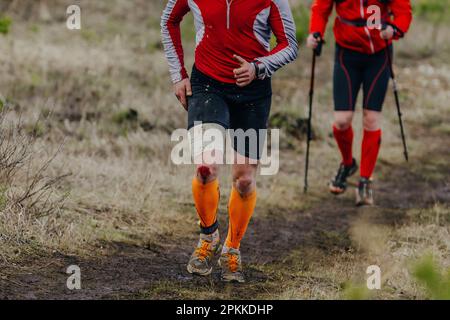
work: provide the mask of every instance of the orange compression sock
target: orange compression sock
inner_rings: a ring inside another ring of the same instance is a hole
[[[219,183],[217,179],[214,180],[205,184],[200,181],[195,177],[192,182],[192,191],[196,209],[199,217],[202,231],[202,233],[211,234],[216,231],[218,226],[217,221],[217,214],[220,196]]]
[[[233,186],[232,190],[229,203],[229,227],[228,234],[226,242],[226,246],[229,248],[239,249],[241,241],[246,231],[252,215],[254,211],[256,204],[257,194],[256,190],[249,194],[242,197],[237,190]]]

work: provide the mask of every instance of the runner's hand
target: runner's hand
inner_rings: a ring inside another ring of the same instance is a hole
[[[175,95],[182,105],[184,109],[188,110],[187,96],[188,97],[192,96],[192,90],[190,81],[189,77],[174,84],[173,88],[174,90]]]
[[[311,49],[316,49],[319,44],[320,40],[320,38],[318,38],[314,37],[314,34],[310,34],[307,38],[307,47]]]
[[[380,37],[385,40],[389,40],[393,38],[395,32],[393,27],[389,25],[386,28],[386,29],[380,31]]]
[[[235,80],[236,78],[236,84],[240,87],[244,87],[250,84],[256,77],[256,73],[255,66],[252,64],[248,62],[241,57],[235,54],[232,58],[240,64],[240,68],[234,70]]]

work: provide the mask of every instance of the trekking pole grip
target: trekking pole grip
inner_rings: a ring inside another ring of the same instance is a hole
[[[317,32],[313,34],[313,37],[319,41],[318,45],[317,46],[313,51],[314,51],[315,56],[320,57],[322,52],[322,48],[324,43],[324,41],[321,37],[321,34],[318,32]]]

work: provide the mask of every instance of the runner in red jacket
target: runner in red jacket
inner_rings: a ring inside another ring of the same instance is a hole
[[[323,38],[328,20],[335,5],[337,15],[334,26],[336,45],[334,76],[334,94],[335,120],[333,128],[335,138],[342,156],[342,161],[337,174],[330,184],[330,191],[335,194],[341,194],[347,189],[346,179],[357,171],[358,167],[352,153],[353,136],[352,121],[358,94],[362,85],[364,95],[362,105],[364,111],[363,116],[364,134],[361,153],[360,181],[357,191],[357,205],[373,205],[372,176],[376,163],[381,142],[380,120],[382,108],[387,90],[390,76],[388,56],[393,54],[392,41],[402,38],[409,28],[412,18],[410,0],[315,0],[312,5],[310,32],[307,43],[310,48],[316,48],[319,41]]]
[[[233,56],[237,55],[249,62],[255,62],[262,67],[258,77],[263,78],[269,77],[278,69],[296,58],[298,47],[295,35],[295,26],[287,0],[261,0],[257,1],[237,0],[170,0],[163,14],[161,23],[162,31],[162,39],[169,64],[173,82],[176,83],[188,77],[184,64],[180,30],[180,22],[190,10],[194,15],[196,31],[196,39],[195,66],[199,71],[216,80],[225,83],[236,83],[234,71],[240,65]],[[272,31],[277,39],[277,46],[270,50],[270,39]]]
[[[228,129],[259,132],[266,129],[270,111],[272,91],[270,78],[274,72],[297,57],[298,48],[294,20],[287,0],[169,0],[161,20],[162,39],[176,95],[182,104],[188,111],[188,128],[195,131],[199,127],[198,123],[219,126],[219,130]],[[244,138],[244,144],[236,143],[237,133],[232,140],[236,158],[239,164],[234,164],[232,169],[233,183],[229,204],[229,231],[219,260],[224,281],[244,282],[241,264],[240,243],[245,233],[256,204],[256,185],[255,181],[257,166],[253,160],[259,160],[263,144],[258,133],[255,144]],[[223,152],[220,148],[201,150],[199,155],[194,153],[197,165],[196,174],[192,182],[192,188],[195,206],[200,219],[201,231],[200,239],[187,267],[188,272],[203,276],[211,274],[213,256],[220,251],[220,244],[217,215],[220,195],[217,174],[219,168],[214,156]],[[193,12],[196,30],[196,40],[195,63],[190,80],[185,67],[180,30],[180,22],[189,11]],[[269,46],[272,32],[278,41],[273,50]]]

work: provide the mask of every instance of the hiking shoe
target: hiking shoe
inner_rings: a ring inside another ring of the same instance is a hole
[[[187,266],[187,270],[189,273],[204,276],[211,274],[212,270],[212,260],[214,256],[220,249],[219,233],[217,229],[213,234],[209,235],[201,234],[200,239],[196,248],[191,256]]]
[[[369,179],[365,178],[361,178],[357,189],[356,190],[356,205],[359,206],[370,206],[374,205],[373,194],[372,181]]]
[[[225,248],[225,246],[219,259],[219,265],[222,269],[221,276],[221,280],[225,282],[231,282],[244,283],[245,279],[242,270],[240,250],[232,248]]]
[[[341,164],[338,170],[336,177],[331,181],[329,186],[330,192],[337,195],[345,192],[347,188],[347,178],[351,176],[357,171],[358,167],[357,163],[355,159],[353,159],[353,163],[351,167],[347,167],[343,164]]]

